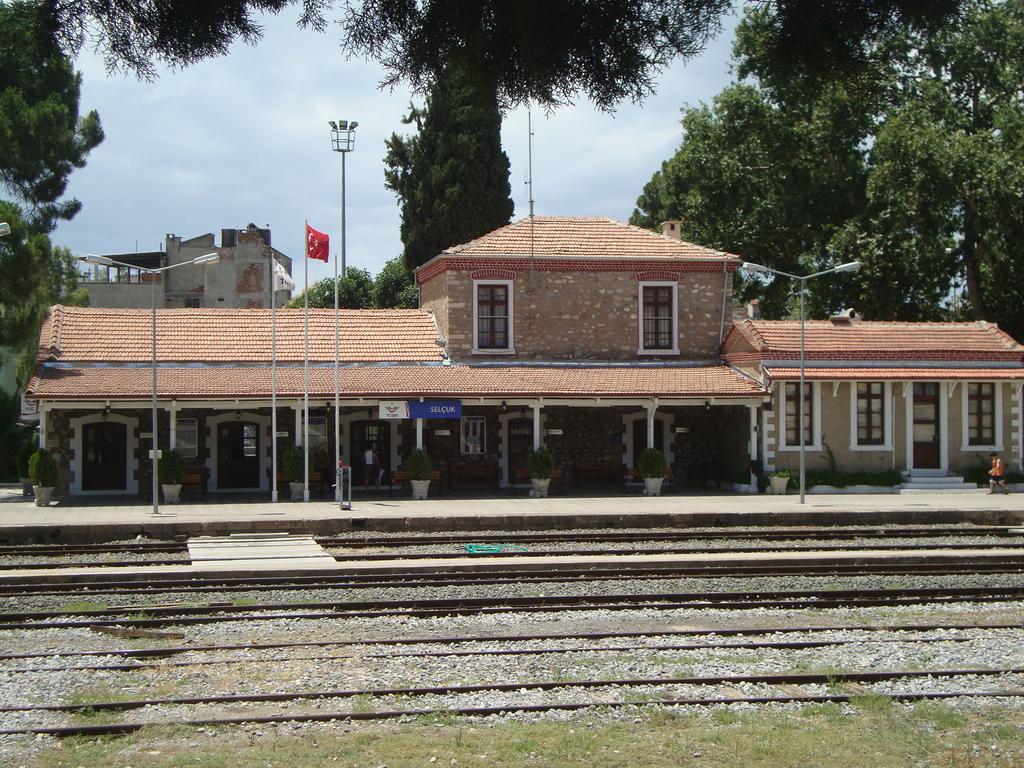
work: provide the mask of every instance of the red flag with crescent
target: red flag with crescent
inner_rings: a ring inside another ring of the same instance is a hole
[[[306,227],[306,254],[308,258],[319,260],[325,262],[329,262],[329,236],[325,233],[320,232],[307,224]]]

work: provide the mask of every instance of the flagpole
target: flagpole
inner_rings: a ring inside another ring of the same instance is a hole
[[[309,253],[309,242],[308,219],[305,223],[303,236],[306,244],[305,248],[304,309],[304,400],[303,415],[304,419],[303,432],[304,467],[304,481],[303,502],[309,502],[309,369],[308,365],[309,361],[308,271]]]
[[[272,405],[271,431],[272,453],[272,503],[278,502],[277,453],[277,416],[276,393],[276,320],[276,261],[271,251],[270,258],[271,315],[271,351]]]

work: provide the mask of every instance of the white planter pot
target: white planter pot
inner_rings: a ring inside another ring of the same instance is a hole
[[[180,495],[182,484],[161,484],[161,488],[164,496],[165,503],[170,504],[176,504],[180,502]]]
[[[644,490],[643,494],[646,496],[659,496],[664,479],[665,478],[644,478]]]
[[[549,487],[551,480],[550,478],[531,478],[531,484],[532,486],[530,494],[532,497],[539,498],[546,498],[548,495]]]
[[[35,497],[35,505],[40,507],[44,506],[48,506],[51,500],[53,491],[53,487],[49,487],[33,486],[33,490]]]
[[[292,501],[304,501],[304,483],[298,482],[289,482],[291,497]]]
[[[20,480],[22,487],[22,492],[24,497],[29,498],[33,497],[33,485],[31,479],[23,477]]]
[[[772,494],[779,495],[785,495],[789,482],[789,477],[770,477],[770,485]]]
[[[427,499],[429,490],[430,480],[410,480],[410,484],[412,489],[412,499]]]

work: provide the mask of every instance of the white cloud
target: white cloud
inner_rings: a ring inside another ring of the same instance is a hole
[[[302,254],[303,219],[331,235],[333,254],[340,249],[340,158],[330,150],[328,119],[358,119],[357,146],[346,158],[348,264],[374,271],[401,251],[398,204],[383,183],[384,140],[393,132],[408,133],[400,121],[410,101],[409,88],[381,91],[382,70],[373,63],[344,59],[335,26],[323,34],[295,29],[295,11],[266,19],[264,39],[256,47],[235,43],[229,55],[179,71],[165,71],[151,84],[120,76],[106,77],[101,59],[87,52],[75,64],[83,73],[82,109],[98,109],[107,138],[72,177],[68,193],[83,201],[83,211],[55,232],[54,240],[78,253],[123,252],[158,248],[166,232],[190,237],[252,222],[272,227],[274,246],[299,260]],[[537,214],[598,215],[627,219],[644,184],[680,144],[679,107],[711,99],[729,80],[727,66],[732,23],[698,61],[672,66],[657,81],[658,92],[640,105],[622,104],[614,115],[599,113],[587,101],[546,114],[535,109],[533,166]],[[526,214],[527,125],[525,108],[507,114],[501,135],[512,165],[510,179],[517,218]],[[315,264],[310,280],[333,272],[333,265]]]

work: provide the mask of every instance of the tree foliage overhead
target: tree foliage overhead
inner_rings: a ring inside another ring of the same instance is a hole
[[[927,319],[958,314],[949,304],[950,293],[965,285],[969,305],[963,316],[994,320],[1016,337],[1024,336],[1024,321],[1019,311],[1024,291],[1011,276],[1024,262],[1024,90],[1024,2],[971,0],[957,19],[933,31],[886,30],[861,51],[863,66],[852,74],[811,75],[777,64],[771,37],[777,22],[767,9],[749,13],[736,34],[737,71],[748,79],[725,89],[709,107],[684,110],[682,146],[643,189],[632,222],[652,227],[663,219],[682,219],[684,236],[789,272],[806,273],[856,259],[865,265],[861,272],[811,281],[810,311],[818,316],[846,305],[874,318]],[[762,298],[767,317],[785,315],[791,284],[740,280],[740,296]]]
[[[509,181],[510,163],[501,146],[501,118],[497,107],[495,90],[466,75],[466,68],[452,63],[436,83],[423,110],[413,108],[404,123],[417,123],[420,132],[406,138],[393,134],[387,141],[385,185],[395,193],[401,204],[401,235],[406,266],[411,270],[436,256],[445,248],[466,242],[508,223],[514,210]]]
[[[397,257],[385,263],[375,279],[366,270],[349,267],[345,278],[339,278],[339,307],[351,309],[384,308],[416,308],[418,304],[418,289],[410,272],[405,266],[401,257]],[[328,277],[315,282],[309,289],[309,304],[310,308],[334,309],[334,277]],[[301,292],[288,303],[288,308],[303,308],[305,293]]]
[[[299,25],[323,32],[332,13],[341,15],[342,47],[347,53],[376,59],[386,70],[385,85],[408,81],[419,91],[427,91],[454,58],[474,62],[473,75],[495,87],[499,103],[505,108],[529,101],[548,106],[569,102],[582,94],[602,109],[611,109],[623,99],[639,100],[652,92],[656,76],[674,61],[698,55],[720,28],[722,16],[731,11],[733,0],[388,0],[187,0],[81,0],[74,2],[47,1],[54,31],[68,51],[75,52],[88,41],[104,51],[109,69],[125,68],[144,77],[154,76],[158,61],[176,68],[226,53],[237,38],[252,44],[261,38],[260,14],[277,13],[292,5],[301,8]],[[845,69],[856,65],[863,41],[895,28],[929,27],[955,13],[964,0],[758,0],[758,5],[777,10],[770,43],[776,60],[787,66]]]
[[[95,110],[80,118],[79,105],[81,79],[51,33],[46,13],[38,3],[18,0],[0,4],[0,184],[26,206],[31,223],[38,231],[51,231],[58,219],[71,219],[82,206],[77,200],[62,200],[71,171],[85,165],[86,155],[104,139],[99,119]]]

